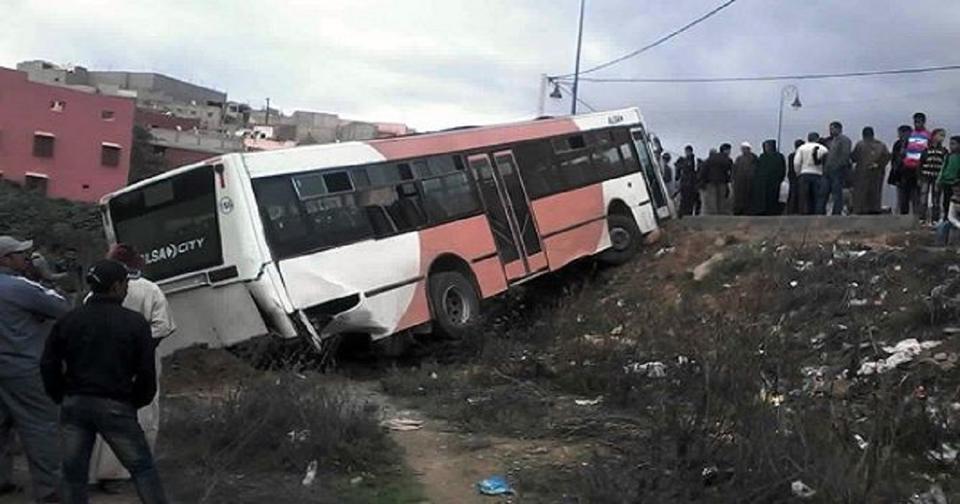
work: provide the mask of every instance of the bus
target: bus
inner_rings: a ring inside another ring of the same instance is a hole
[[[101,207],[108,241],[129,243],[141,251],[146,264],[143,275],[159,284],[168,297],[179,329],[160,349],[162,355],[187,346],[226,347],[267,334],[286,339],[305,338],[321,351],[334,336],[361,334],[376,340],[405,331],[432,331],[463,337],[479,320],[481,301],[589,255],[613,263],[626,262],[674,211],[640,111],[629,109],[412,135],[397,138],[296,147],[282,150],[227,154],[161,174],[103,197]]]

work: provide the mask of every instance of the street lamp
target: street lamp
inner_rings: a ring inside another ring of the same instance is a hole
[[[790,106],[795,110],[800,109],[802,105],[797,87],[793,85],[787,85],[782,88],[780,97],[778,123],[777,138],[777,148],[781,153],[783,148],[781,142],[782,130],[783,114],[784,104],[792,95],[793,101]]]

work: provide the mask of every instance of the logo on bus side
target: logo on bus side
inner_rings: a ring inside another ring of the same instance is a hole
[[[205,238],[199,238],[186,241],[176,244],[170,244],[150,251],[141,255],[147,265],[153,264],[167,260],[171,260],[182,254],[201,249],[205,242]]]
[[[221,211],[225,214],[231,213],[234,208],[234,203],[229,196],[224,196],[220,201],[220,205]]]
[[[616,114],[618,115],[611,115],[607,117],[608,124],[612,125],[617,124],[618,124],[624,121],[624,116],[622,115]]]

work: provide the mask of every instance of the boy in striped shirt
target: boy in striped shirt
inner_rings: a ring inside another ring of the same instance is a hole
[[[930,134],[926,127],[926,114],[919,112],[913,115],[914,128],[907,140],[902,165],[903,171],[901,184],[908,200],[912,201],[914,214],[919,216],[923,207],[919,195],[918,178],[922,155],[929,145]]]
[[[939,221],[941,208],[943,204],[940,187],[937,181],[944,166],[949,152],[943,144],[947,133],[942,129],[935,129],[932,133],[927,149],[921,155],[919,179],[919,199],[921,206],[919,216],[920,220],[933,224]]]

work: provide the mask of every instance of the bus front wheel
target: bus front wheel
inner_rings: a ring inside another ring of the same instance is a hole
[[[602,262],[615,265],[619,265],[627,262],[636,254],[639,249],[642,238],[641,233],[635,221],[631,216],[620,214],[611,214],[607,216],[609,234],[611,242],[611,247],[603,252],[599,257]]]
[[[430,300],[433,311],[434,322],[439,332],[448,337],[455,338],[463,338],[477,326],[479,320],[480,302],[476,289],[471,281],[464,275],[456,271],[442,271],[431,275],[429,281],[429,290]]]

